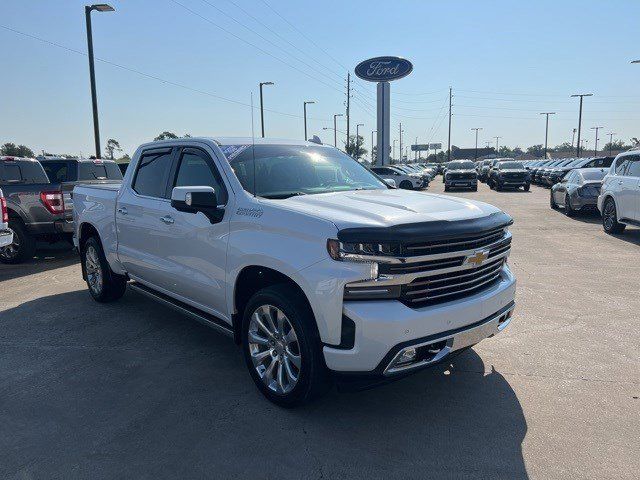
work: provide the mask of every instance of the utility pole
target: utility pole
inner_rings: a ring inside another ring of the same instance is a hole
[[[590,129],[595,130],[595,138],[594,153],[594,157],[597,156],[598,137],[598,131],[605,127],[599,126],[595,127],[593,127]]]
[[[268,85],[274,85],[274,83],[272,82],[261,82],[259,83],[260,97],[260,103],[261,125],[261,135],[263,139],[265,137],[264,120],[263,98],[263,86]]]
[[[306,141],[308,140],[307,125],[307,104],[313,104],[316,102],[314,101],[304,101],[303,103],[304,117],[304,140]]]
[[[580,98],[579,105],[579,122],[578,126],[577,145],[577,157],[580,158],[581,146],[580,138],[581,136],[581,122],[582,116],[583,98],[586,96],[591,96],[594,94],[573,94],[575,95],[571,95],[571,97],[578,97]]]
[[[364,126],[365,125],[361,123],[356,125],[356,143],[355,141],[356,148],[355,155],[356,161],[359,157],[359,148],[360,144],[359,139],[359,128],[360,126]]]
[[[483,129],[481,128],[471,128],[472,131],[475,131],[475,147],[474,160],[477,160],[478,141],[478,132]]]
[[[397,139],[394,139],[393,142],[392,156],[395,156],[395,151]]]
[[[498,149],[499,143],[499,139],[503,137],[497,136],[495,137],[494,137],[496,141],[496,156],[498,153],[499,147]]]
[[[415,159],[414,159],[416,163],[418,160],[418,137],[416,137],[415,144],[415,156],[414,154]],[[427,155],[428,157],[428,152]]]
[[[349,143],[350,131],[350,96],[351,98],[350,89],[351,91],[350,82],[350,73],[348,73],[347,82],[347,90],[346,113],[346,145],[350,144]]]
[[[337,117],[340,117],[344,115],[342,114],[334,114],[333,118],[334,122],[334,147],[337,147],[337,120],[336,122]]]
[[[542,112],[541,115],[545,115],[546,117],[545,138],[544,155],[544,159],[548,158],[547,157],[548,143],[548,135],[549,115],[555,114],[555,112]]]
[[[613,136],[617,134],[612,132],[608,134],[610,136],[609,149],[609,156],[612,156],[612,148]]]
[[[377,159],[375,158],[374,157],[374,133],[378,134],[377,133],[377,130],[372,130],[371,135],[371,161],[372,165],[375,165],[377,163]]]
[[[94,137],[96,153],[96,158],[100,160],[101,156],[99,125],[97,99],[95,74],[94,59],[92,33],[91,12],[95,10],[99,12],[110,12],[114,11],[114,8],[107,4],[101,4],[97,5],[85,6],[85,10],[87,37],[90,78],[90,84],[92,100],[92,106],[94,129]]]
[[[451,161],[451,133],[452,111],[452,87],[450,87],[449,92],[449,111],[448,132],[448,144],[447,157],[447,161]]]

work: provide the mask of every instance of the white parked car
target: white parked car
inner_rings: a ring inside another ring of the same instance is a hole
[[[610,168],[609,172],[603,180],[601,192],[598,198],[598,208],[601,212],[604,230],[608,233],[622,233],[627,225],[640,226],[640,150],[632,150],[618,155]]]
[[[409,190],[414,189],[419,189],[424,187],[424,181],[419,173],[410,173],[394,166],[388,165],[390,166],[378,167],[372,167],[371,170],[385,180],[390,179],[395,181],[396,185],[400,188]]]
[[[511,243],[511,217],[491,205],[471,200],[393,189],[352,158],[335,148],[308,142],[260,139],[241,138],[188,138],[144,144],[137,149],[121,185],[77,185],[74,190],[75,243],[81,254],[82,273],[92,297],[99,302],[115,301],[130,287],[231,336],[242,348],[247,367],[255,384],[268,399],[282,406],[301,404],[324,392],[331,380],[361,377],[375,384],[445,360],[454,353],[501,332],[511,321],[516,281],[507,264]]]
[[[8,225],[9,219],[7,205],[6,200],[3,193],[1,189],[0,190],[0,248],[7,247],[13,243],[13,232],[9,229]]]

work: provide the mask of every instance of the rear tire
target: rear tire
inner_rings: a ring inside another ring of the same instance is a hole
[[[114,301],[122,297],[126,291],[127,281],[126,277],[121,275],[115,274],[111,269],[107,261],[100,241],[95,237],[91,237],[82,245],[81,252],[81,258],[84,270],[86,274],[86,280],[89,292],[94,299],[101,303],[106,303]]]
[[[400,188],[403,189],[412,190],[413,188],[411,182],[410,182],[406,180],[400,183]]]
[[[558,210],[559,207],[558,206],[554,199],[553,191],[550,191],[550,208],[554,210]]]
[[[451,189],[450,188],[449,186],[445,184],[444,189],[445,192],[447,192]]]
[[[609,234],[620,234],[624,232],[626,225],[623,224],[617,221],[617,209],[613,198],[607,198],[604,203],[602,215],[602,219],[604,231]]]
[[[524,191],[526,192],[530,191],[530,184],[526,184],[523,188]]]
[[[14,237],[12,245],[0,249],[0,262],[7,264],[19,264],[30,260],[34,257],[36,250],[36,240],[28,233],[24,224],[20,220],[14,219],[10,219],[8,226],[13,231]]]
[[[571,205],[570,195],[566,194],[565,193],[564,206],[564,211],[565,215],[569,217],[573,217],[577,212],[573,208]]]
[[[331,385],[329,372],[325,364],[319,335],[313,314],[306,302],[289,285],[281,284],[264,288],[253,295],[245,308],[242,326],[242,349],[249,372],[257,387],[268,400],[282,407],[289,408],[307,403],[325,393]]]

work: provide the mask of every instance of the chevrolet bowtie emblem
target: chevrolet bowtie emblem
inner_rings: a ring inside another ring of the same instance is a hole
[[[470,264],[476,266],[481,265],[484,261],[488,259],[489,255],[489,250],[484,250],[482,251],[477,251],[472,255],[465,257],[465,264]]]

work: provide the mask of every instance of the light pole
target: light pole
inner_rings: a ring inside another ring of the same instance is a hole
[[[546,115],[545,139],[544,156],[545,160],[547,157],[548,139],[548,135],[549,115],[555,114],[555,112],[542,112],[541,115]]]
[[[355,158],[358,159],[359,157],[359,128],[360,126],[364,126],[365,125],[361,123],[356,125],[356,145]]]
[[[94,137],[96,153],[96,158],[101,159],[101,153],[99,127],[97,99],[95,75],[94,60],[92,32],[91,15],[91,11],[106,12],[111,12],[116,10],[108,4],[93,4],[95,5],[85,6],[85,11],[87,35],[88,52],[90,76],[90,81],[92,101],[92,105],[94,129]]]
[[[475,147],[474,160],[477,160],[478,139],[478,132],[483,129],[481,128],[471,128],[472,131],[475,131]]]
[[[578,126],[577,147],[577,157],[580,158],[581,144],[580,140],[581,134],[581,124],[582,114],[583,98],[586,96],[591,96],[594,94],[573,94],[575,95],[571,95],[571,97],[578,97],[580,98],[579,105],[579,122]]]
[[[334,127],[334,145],[337,149],[337,121],[337,117],[340,117],[344,115],[342,114],[335,114],[333,115]]]
[[[374,157],[374,133],[377,134],[377,130],[372,130],[371,135],[371,162],[373,166],[377,160]]]
[[[609,149],[609,156],[612,156],[612,149],[613,143],[612,145],[613,140],[613,136],[617,134],[618,133],[610,132],[608,135],[610,136]]]
[[[393,150],[392,148],[393,155],[391,156],[395,156],[395,148],[397,147],[395,147],[397,140],[398,139],[394,139],[393,142]]]
[[[493,138],[497,139],[496,140],[496,156],[498,153],[499,147],[498,149],[499,143],[499,139],[503,138],[499,136],[497,136]]]
[[[402,161],[402,134],[403,132],[402,125],[400,122],[399,127],[399,158],[400,164]]]
[[[575,128],[573,128],[573,130],[571,146],[573,148],[575,140],[575,136],[577,129]]]
[[[317,102],[313,101],[304,101],[303,103],[304,117],[304,140],[306,141],[308,140],[307,127],[307,104],[314,104]]]
[[[268,85],[274,85],[274,83],[272,82],[260,82],[259,84],[260,96],[260,102],[261,124],[261,135],[263,139],[265,137],[264,122],[263,96],[263,86]]]
[[[595,130],[595,136],[594,153],[594,157],[597,156],[598,135],[598,131],[605,127],[599,126],[595,126],[597,127],[591,127],[592,130]]]

